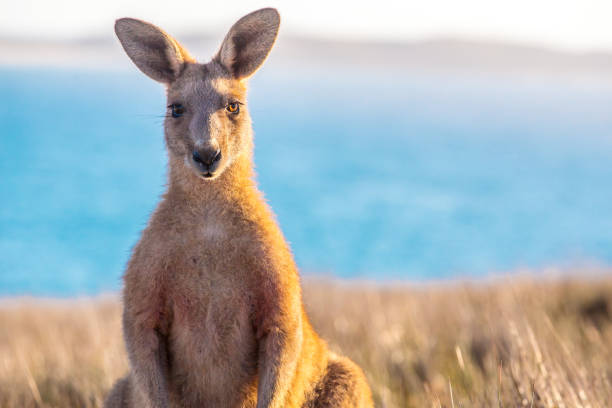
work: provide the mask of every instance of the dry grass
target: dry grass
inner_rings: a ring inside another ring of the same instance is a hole
[[[603,280],[583,282],[501,282],[478,285],[459,285],[379,287],[311,280],[305,283],[305,297],[313,323],[332,348],[348,355],[366,370],[378,407],[612,407],[612,282]],[[75,300],[6,299],[0,302],[0,407],[98,407],[113,381],[128,369],[120,329],[120,306],[115,298]]]

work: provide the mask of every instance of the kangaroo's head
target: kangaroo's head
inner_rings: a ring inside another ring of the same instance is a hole
[[[169,153],[175,160],[171,163],[189,168],[196,176],[209,180],[214,179],[242,155],[250,155],[252,142],[251,124],[246,103],[246,81],[262,64],[273,46],[278,32],[280,17],[275,9],[265,8],[246,15],[233,25],[226,36],[216,56],[208,63],[197,63],[178,42],[162,30],[146,22],[129,18],[116,20],[115,31],[125,51],[139,69],[153,79],[167,85],[167,113],[165,121],[165,135]]]

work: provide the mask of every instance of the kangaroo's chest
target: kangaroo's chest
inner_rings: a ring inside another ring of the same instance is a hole
[[[252,334],[251,313],[253,303],[252,284],[253,275],[250,270],[249,242],[248,231],[232,229],[232,226],[213,220],[195,223],[170,240],[167,253],[168,261],[159,261],[167,266],[165,270],[169,295],[166,301],[171,317],[171,333],[179,342],[182,336],[189,336],[200,342],[206,342],[210,351],[219,346],[230,346],[238,341],[247,341],[243,338]]]
[[[185,275],[171,283],[169,305],[172,315],[172,331],[174,335],[188,334],[213,346],[220,345],[230,345],[237,340],[233,338],[237,336],[243,337],[252,334],[253,330],[251,322],[252,296],[250,292],[248,283],[245,278],[246,274],[238,264],[233,264],[226,259],[220,260],[206,254],[194,255],[187,256],[184,268],[180,273]]]
[[[186,365],[193,365],[208,370],[218,370],[231,369],[229,359],[246,361],[255,354],[256,345],[251,316],[251,297],[242,285],[232,284],[230,279],[216,275],[208,276],[204,273],[200,278],[190,283],[186,282],[179,283],[174,287],[171,305],[172,320],[169,332],[172,359],[185,359]]]
[[[253,301],[249,277],[248,256],[240,237],[232,237],[222,226],[213,224],[197,230],[175,254],[180,260],[170,284],[169,307],[173,318],[169,328],[169,355],[175,387],[195,387],[210,398],[220,395],[226,395],[228,385],[246,392],[252,384],[257,371],[257,344],[252,323],[252,307]]]

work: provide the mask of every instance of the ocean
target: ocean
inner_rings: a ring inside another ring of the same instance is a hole
[[[612,257],[612,86],[564,78],[522,78],[500,75],[403,73],[340,69],[302,72],[261,70],[252,80],[249,104],[255,131],[255,159],[260,187],[273,208],[304,275],[324,275],[380,281],[426,281],[453,278],[474,278],[519,271],[578,265],[611,265]],[[0,260],[0,295],[35,295],[58,296],[86,295],[118,290],[125,263],[165,185],[166,162],[162,128],[165,100],[163,88],[135,70],[0,67]]]

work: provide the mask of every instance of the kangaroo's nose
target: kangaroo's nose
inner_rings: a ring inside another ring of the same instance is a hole
[[[221,159],[221,151],[218,149],[206,149],[198,151],[197,150],[193,151],[193,160],[198,164],[207,169],[208,168]]]

